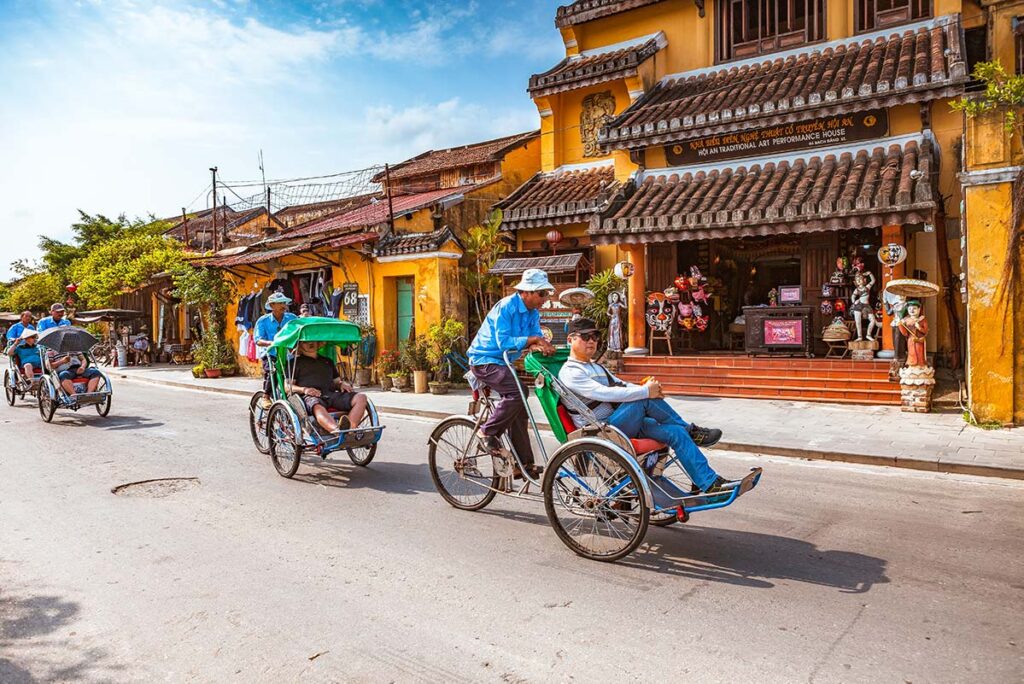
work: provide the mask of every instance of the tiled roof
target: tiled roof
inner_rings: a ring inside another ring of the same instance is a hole
[[[597,243],[613,243],[738,237],[834,230],[929,221],[935,206],[931,184],[933,162],[930,142],[909,136],[879,140],[874,147],[846,150],[819,151],[815,156],[759,161],[738,166],[682,173],[649,171],[637,187],[631,183],[608,212],[591,222],[590,233]]]
[[[373,197],[377,197],[380,193],[370,193],[328,201],[289,206],[276,212],[274,216],[284,224],[288,226],[298,227],[307,222],[327,215],[331,215],[350,210],[369,204]]]
[[[575,272],[583,256],[581,252],[537,257],[513,257],[499,258],[489,270],[489,274],[502,275],[520,274],[525,270],[531,268],[537,268],[545,270],[548,274],[571,272]]]
[[[783,53],[667,77],[599,131],[598,138],[604,149],[634,148],[683,140],[704,135],[799,120],[810,115],[823,116],[955,96],[962,92],[967,70],[961,50],[959,15],[947,15],[936,19]]]
[[[578,0],[568,5],[557,7],[555,25],[559,28],[583,23],[644,6],[655,4],[662,0]]]
[[[372,231],[363,231],[342,235],[342,236],[319,241],[313,247],[322,248],[335,249],[345,247],[350,247],[379,239],[380,234]]]
[[[506,198],[495,206],[503,211],[503,226],[507,229],[561,225],[588,221],[602,210],[610,199],[619,190],[620,184],[614,179],[614,166],[607,165],[581,170],[567,170],[537,174]]]
[[[531,97],[538,97],[555,93],[594,85],[600,83],[636,75],[639,65],[667,45],[664,33],[660,32],[646,41],[594,54],[573,55],[565,58],[558,65],[546,72],[531,76],[528,89]]]
[[[335,232],[340,232],[359,227],[379,225],[388,221],[388,202],[385,195],[372,198],[371,202],[353,210],[340,212],[308,222],[280,236],[271,242],[305,237],[320,236]],[[392,203],[396,219],[403,214],[421,209],[446,200],[457,200],[462,194],[478,187],[477,185],[468,185],[455,188],[444,189],[427,192],[393,196]]]
[[[310,243],[304,243],[268,250],[247,250],[241,253],[219,257],[215,256],[201,261],[201,265],[224,268],[262,263],[278,258],[310,249]]]
[[[431,150],[391,167],[389,171],[392,180],[412,177],[440,171],[490,162],[499,161],[511,150],[539,137],[540,130],[528,132],[472,144],[439,150]],[[378,183],[384,179],[384,174],[380,173],[372,179]]]
[[[433,252],[438,250],[451,240],[457,243],[461,249],[461,244],[452,231],[447,227],[436,231],[420,233],[391,234],[381,239],[374,251],[376,256],[391,256],[405,254],[412,254]]]
[[[212,246],[213,236],[214,210],[207,209],[190,216],[186,222],[180,220],[163,234],[183,242],[187,230],[189,237],[189,246],[195,248],[208,248]],[[241,212],[237,212],[229,207],[217,207],[216,212],[217,229],[221,236],[227,235],[227,242],[242,242],[249,238],[263,238],[262,232],[247,234],[239,234],[235,229],[254,219],[266,214],[266,207],[260,207]],[[271,221],[277,229],[283,228],[283,224],[272,217]]]

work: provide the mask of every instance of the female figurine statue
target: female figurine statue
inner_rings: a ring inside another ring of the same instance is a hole
[[[875,282],[874,273],[868,272],[859,272],[854,275],[854,281],[855,287],[851,296],[851,311],[854,316],[858,340],[874,341],[873,333],[878,326],[874,308],[870,302],[870,292]],[[863,332],[863,318],[866,314],[869,322],[866,339]]]
[[[917,300],[907,300],[905,312],[899,323],[899,330],[906,337],[907,345],[907,366],[928,366],[926,351],[926,337],[928,330],[928,323],[922,311],[921,301]]]
[[[607,312],[609,321],[608,326],[608,350],[616,352],[621,352],[623,347],[622,344],[622,325],[620,313],[623,308],[621,301],[621,295],[617,292],[611,292],[608,296],[608,305]]]

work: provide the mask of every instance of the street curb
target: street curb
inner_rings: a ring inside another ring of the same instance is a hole
[[[941,463],[937,461],[907,457],[882,456],[841,452],[803,449],[788,447],[721,441],[715,446],[724,450],[759,455],[893,467],[923,471],[1024,480],[1024,468],[1012,468],[979,464]],[[196,391],[250,397],[252,392],[231,388],[208,386],[165,380],[154,380],[117,373],[117,378],[159,386],[167,386]],[[438,419],[448,418],[451,414],[446,412],[377,405],[378,412],[385,414]],[[550,424],[538,421],[538,428],[550,432]]]

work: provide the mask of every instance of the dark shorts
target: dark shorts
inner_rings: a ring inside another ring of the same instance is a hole
[[[77,373],[75,369],[68,370],[60,372],[58,376],[61,381],[73,380],[77,378],[90,379],[100,377],[100,371],[94,368],[87,368],[80,374]]]
[[[339,392],[333,391],[324,393],[321,397],[317,397],[303,396],[303,400],[308,410],[312,413],[314,409],[317,405],[321,405],[327,408],[346,412],[351,411],[353,401],[356,395],[356,392]]]

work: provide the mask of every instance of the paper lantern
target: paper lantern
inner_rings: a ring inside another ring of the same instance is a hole
[[[878,258],[881,263],[889,268],[891,268],[905,261],[907,257],[907,249],[901,245],[894,243],[889,243],[879,249]]]
[[[551,230],[546,233],[545,237],[548,243],[553,247],[562,241],[563,237],[562,233],[557,230]]]
[[[621,279],[626,279],[632,276],[635,270],[634,264],[624,261],[616,264],[613,269],[614,274]]]

